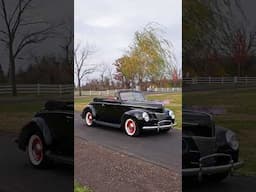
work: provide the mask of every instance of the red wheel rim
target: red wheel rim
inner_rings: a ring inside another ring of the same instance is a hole
[[[33,156],[36,161],[41,161],[43,156],[43,149],[41,140],[37,137],[32,141],[32,152]]]
[[[92,125],[93,119],[93,117],[91,113],[89,112],[87,112],[86,117],[86,121],[87,125],[90,125],[88,126]]]
[[[129,136],[130,135],[134,135],[134,134],[136,131],[136,127],[135,123],[132,119],[128,119],[126,122],[125,127],[126,125],[126,130]]]

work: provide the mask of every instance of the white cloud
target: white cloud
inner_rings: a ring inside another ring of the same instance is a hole
[[[133,0],[128,1],[114,0],[95,0],[91,1],[87,0],[75,0],[75,39],[83,43],[90,43],[97,47],[97,55],[92,59],[97,63],[102,63],[102,61],[111,65],[117,58],[121,56],[131,43],[133,39],[134,32],[143,28],[147,24],[151,22],[156,22],[160,24],[165,32],[165,38],[172,42],[177,60],[180,67],[181,67],[181,55],[182,49],[181,45],[182,37],[181,31],[182,27],[182,0]]]

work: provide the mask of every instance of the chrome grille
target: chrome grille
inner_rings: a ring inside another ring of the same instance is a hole
[[[217,149],[216,142],[216,138],[214,137],[208,138],[210,137],[202,137],[194,136],[192,137],[199,150],[201,154],[201,157],[215,153],[216,153]]]
[[[160,121],[166,119],[166,114],[164,113],[155,113],[156,118]]]

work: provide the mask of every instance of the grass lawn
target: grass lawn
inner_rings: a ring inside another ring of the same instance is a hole
[[[256,89],[235,89],[211,91],[199,92],[186,92],[183,96],[183,102],[187,105],[195,105],[207,107],[217,107],[224,108],[226,112],[219,115],[215,115],[216,124],[230,129],[237,133],[240,141],[240,153],[241,159],[245,160],[245,164],[242,169],[238,170],[240,174],[251,175],[256,175],[256,155],[255,151],[256,147]]]
[[[92,190],[87,187],[83,186],[80,184],[76,182],[75,181],[74,192],[94,192]]]
[[[13,133],[17,133],[21,130],[22,126],[26,124],[29,120],[30,121],[34,114],[39,111],[47,100],[59,100],[63,99],[65,100],[68,98],[64,98],[59,96],[55,96],[51,95],[52,96],[29,96],[23,97],[25,96],[11,97],[0,97],[0,131],[8,132]]]
[[[156,94],[146,95],[146,96],[148,100],[165,101],[165,107],[170,109],[173,110],[176,116],[177,124],[176,128],[181,128],[181,121],[182,123],[181,116],[182,118],[181,111],[181,105],[182,98],[181,93],[164,93],[162,94]],[[84,108],[93,98],[93,96],[86,96],[82,97],[79,97],[75,98],[75,111],[81,112]]]

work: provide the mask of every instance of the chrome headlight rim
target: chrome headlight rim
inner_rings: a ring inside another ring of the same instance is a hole
[[[225,134],[226,140],[228,144],[231,148],[231,149],[235,150],[235,151],[239,149],[239,142],[237,138],[235,133],[232,131],[228,130]]]
[[[147,112],[143,112],[142,115],[142,119],[143,117],[144,121],[148,122],[150,120],[149,115]]]
[[[168,114],[172,119],[175,119],[175,115],[173,111],[171,109],[170,111],[169,109]]]

